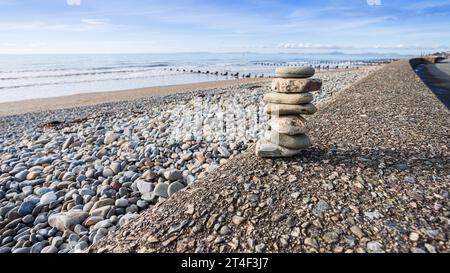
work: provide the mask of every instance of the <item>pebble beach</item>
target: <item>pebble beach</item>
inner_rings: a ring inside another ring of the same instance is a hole
[[[255,145],[251,145],[246,151],[218,167],[215,171],[197,179],[189,188],[178,192],[165,202],[161,202],[91,246],[89,252],[204,253],[286,253],[330,253],[445,253],[449,251],[449,149],[449,111],[417,76],[409,61],[405,60],[387,65],[327,100],[317,104],[318,112],[308,120],[313,146],[299,156],[288,159],[263,159],[255,155]]]
[[[233,161],[255,143],[265,129],[267,118],[264,113],[262,97],[270,91],[271,85],[267,79],[253,82],[176,93],[167,95],[143,96],[136,99],[37,112],[0,117],[0,253],[53,253],[84,252],[94,243],[98,242],[135,219],[143,212],[178,196],[177,192],[187,190],[199,180],[214,172],[223,165]],[[319,105],[333,99],[336,94],[379,69],[379,67],[368,67],[360,70],[340,71],[316,74],[324,83],[322,89],[315,93],[314,103]]]

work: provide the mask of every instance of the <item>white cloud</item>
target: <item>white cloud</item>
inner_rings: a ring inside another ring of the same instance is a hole
[[[341,47],[333,45],[321,44],[301,43],[281,43],[277,46],[280,48],[291,49],[334,49],[341,48]]]
[[[382,4],[381,0],[367,0],[367,4],[371,6],[381,6]]]
[[[430,0],[426,1],[423,1],[412,3],[411,4],[406,6],[405,8],[409,10],[414,10],[419,11],[427,9],[439,8],[443,7],[448,6],[450,5],[450,1],[448,0]]]
[[[66,0],[66,3],[70,6],[80,6],[82,1],[80,0]]]
[[[322,44],[300,43],[280,43],[277,48],[290,49],[334,49],[332,50],[340,49],[338,50],[347,49],[376,49],[399,50],[422,50],[435,49],[448,48],[448,46],[442,45],[405,45],[401,44],[393,45],[373,45],[369,46],[357,45],[338,45]]]
[[[109,19],[83,19],[76,23],[69,24],[59,23],[51,23],[39,21],[29,22],[22,22],[0,23],[0,29],[16,30],[25,31],[44,31],[77,32],[100,31],[106,31],[114,29],[119,29],[124,26],[119,25],[115,25],[111,24]]]
[[[81,22],[90,25],[97,26],[101,26],[108,25],[110,21],[109,19],[82,19]]]

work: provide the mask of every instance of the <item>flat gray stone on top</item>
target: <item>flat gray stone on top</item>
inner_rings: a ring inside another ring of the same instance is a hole
[[[276,69],[276,77],[287,78],[309,78],[315,75],[315,69],[312,67],[284,67]]]

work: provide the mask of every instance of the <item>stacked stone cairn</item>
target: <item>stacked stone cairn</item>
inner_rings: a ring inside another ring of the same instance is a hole
[[[276,69],[276,77],[272,83],[272,92],[265,95],[264,100],[267,103],[265,107],[265,112],[270,115],[269,129],[261,140],[259,140],[256,146],[256,154],[261,157],[269,158],[276,157],[292,157],[299,154],[304,150],[311,146],[311,141],[308,135],[309,131],[305,118],[301,115],[311,115],[317,112],[317,108],[311,103],[314,97],[310,92],[320,90],[322,86],[322,80],[312,78],[316,72],[313,67],[288,67]]]

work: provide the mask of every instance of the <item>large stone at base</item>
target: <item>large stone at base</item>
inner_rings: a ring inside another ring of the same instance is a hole
[[[307,115],[311,115],[317,112],[317,109],[312,103],[300,105],[282,104],[278,104],[268,103],[265,107],[265,112],[268,114],[272,114],[280,116],[287,115],[300,115],[302,114]]]
[[[261,140],[257,142],[256,147],[256,155],[260,157],[267,158],[276,158],[293,157],[299,154],[303,150],[294,150],[279,146],[280,145],[273,144],[268,141],[264,140]]]
[[[295,105],[306,104],[311,102],[314,100],[314,96],[310,93],[291,94],[287,94],[272,92],[273,93],[269,93],[264,96],[263,100],[268,103],[285,104],[291,104]]]
[[[308,135],[304,134],[297,135],[293,136],[282,134],[272,130],[267,132],[264,138],[265,140],[270,142],[271,143],[290,149],[297,150],[309,148],[311,145],[311,141]]]
[[[287,78],[308,78],[314,76],[316,70],[312,67],[282,67],[277,69],[276,70],[276,77]]]
[[[319,79],[289,79],[277,78],[272,81],[272,91],[280,93],[304,93],[316,91],[322,89],[322,81]]]
[[[269,123],[272,130],[283,134],[292,135],[307,134],[309,131],[308,127],[307,129],[307,124],[306,119],[298,115],[288,115],[290,116],[272,117]]]

